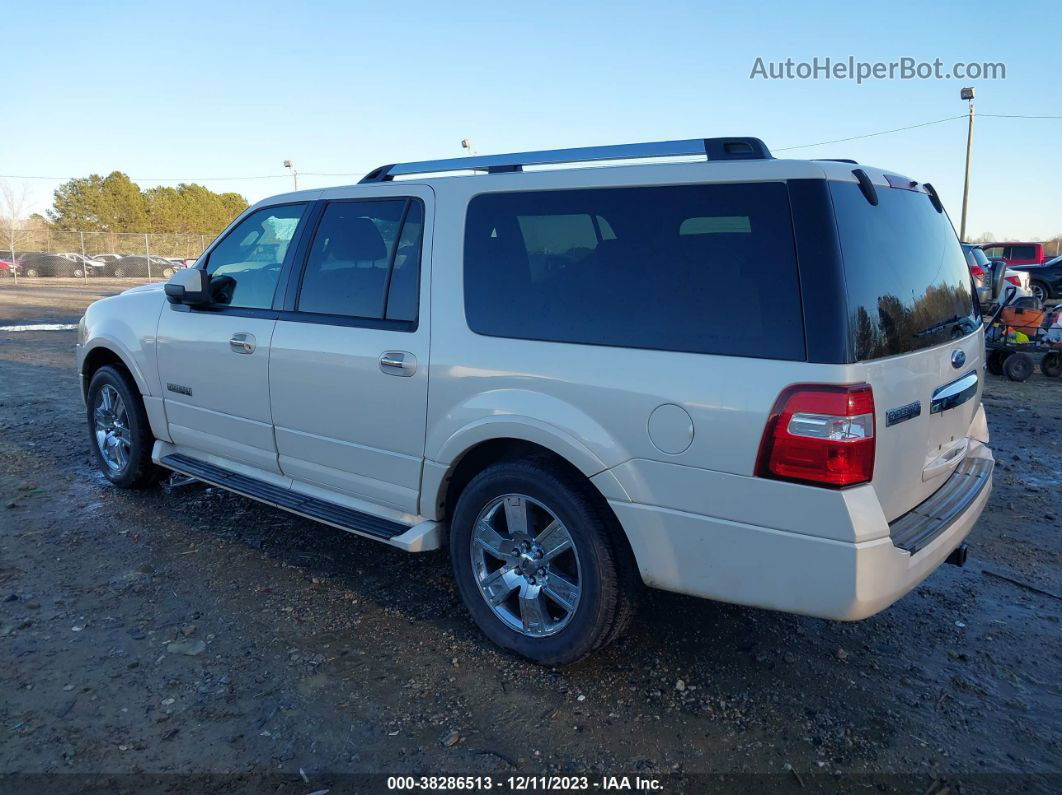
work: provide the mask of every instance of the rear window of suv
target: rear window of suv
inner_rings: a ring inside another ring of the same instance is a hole
[[[962,337],[981,326],[975,307],[965,255],[946,214],[936,211],[928,195],[919,191],[878,187],[879,205],[871,206],[856,183],[830,182],[843,258],[848,303],[850,340],[855,360],[864,361],[919,350]]]
[[[795,360],[805,359],[802,313],[787,188],[780,183],[589,189],[480,194],[469,202],[466,228],[464,286],[467,323],[474,332],[491,336],[598,345]]]

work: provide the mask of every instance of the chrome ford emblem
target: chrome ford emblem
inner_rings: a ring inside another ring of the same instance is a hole
[[[965,363],[967,358],[963,350],[956,350],[952,352],[951,361],[953,368],[960,369]]]

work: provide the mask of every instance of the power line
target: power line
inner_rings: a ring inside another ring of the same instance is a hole
[[[1041,119],[1062,119],[1062,115],[1032,115],[1002,114],[978,113],[977,116],[1001,118]]]
[[[904,127],[881,131],[838,139],[809,144],[784,147],[774,149],[774,151],[787,151],[795,149],[807,148],[829,144],[838,143],[884,135],[918,128],[937,124],[962,118],[966,118],[966,114],[962,114],[954,116]]]

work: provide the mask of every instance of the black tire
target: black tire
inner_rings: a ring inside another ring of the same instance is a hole
[[[990,373],[999,376],[1003,375],[1003,364],[1008,353],[1004,351],[996,350],[988,352],[987,367]]]
[[[24,276],[32,278],[35,278],[39,276],[39,272],[35,267],[30,267],[26,269]]]
[[[113,270],[113,276],[116,278],[122,278],[126,275],[124,270],[121,266],[116,266]]]
[[[1059,377],[1062,373],[1062,352],[1049,352],[1043,356],[1040,367],[1043,375],[1054,378]]]
[[[1032,375],[1034,367],[1033,359],[1028,354],[1020,352],[1014,352],[1006,358],[1003,364],[1003,372],[1009,380],[1020,382],[1026,381]]]
[[[158,482],[165,472],[151,462],[151,454],[154,441],[139,390],[126,371],[109,365],[100,368],[92,376],[86,397],[88,433],[92,449],[101,472],[116,486],[126,489],[136,489],[148,487]],[[124,405],[127,420],[125,424],[128,433],[129,449],[124,466],[116,470],[105,461],[96,437],[96,409],[100,399],[100,393],[106,387],[111,387],[118,393]]]
[[[1030,282],[1030,288],[1034,296],[1043,302],[1051,298],[1051,294],[1046,284],[1036,280]]]
[[[563,665],[572,664],[619,637],[629,623],[643,588],[629,549],[616,534],[621,532],[604,501],[588,482],[569,474],[547,458],[496,463],[478,474],[460,494],[451,523],[449,538],[451,561],[459,593],[477,625],[493,643],[541,665]],[[472,533],[474,525],[486,507],[503,495],[523,494],[550,510],[568,531],[579,560],[579,599],[567,623],[554,634],[533,638],[508,626],[490,607],[481,591],[472,562]]]
[[[174,267],[163,268],[162,275],[164,278],[168,279],[172,277],[174,273]]]

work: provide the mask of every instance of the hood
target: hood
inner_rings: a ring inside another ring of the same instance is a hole
[[[163,291],[166,282],[155,282],[130,288],[119,294],[123,295],[132,293],[153,292],[159,292]]]

